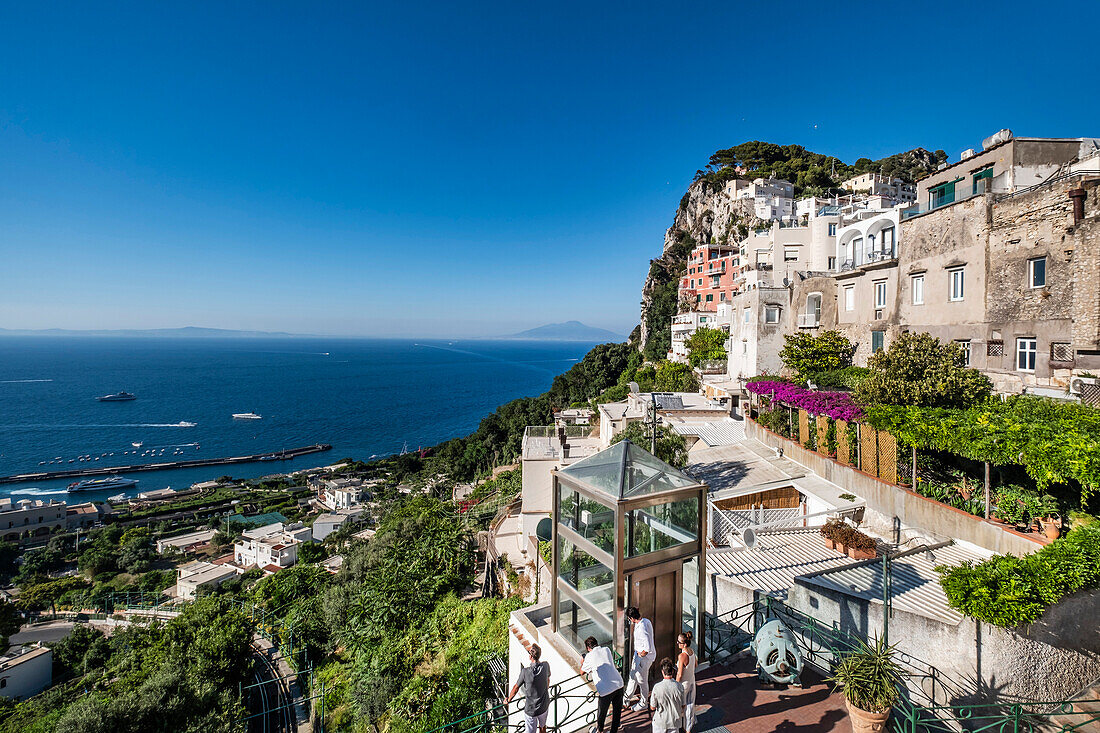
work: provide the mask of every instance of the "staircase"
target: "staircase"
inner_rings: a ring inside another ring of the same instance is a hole
[[[1100,679],[1083,690],[1070,701],[1072,709],[1075,713],[1085,714],[1081,717],[1074,715],[1070,721],[1061,721],[1063,724],[1077,726],[1070,729],[1080,733],[1100,733]]]

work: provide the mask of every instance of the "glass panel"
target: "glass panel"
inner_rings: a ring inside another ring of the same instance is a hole
[[[614,599],[614,571],[559,535],[559,577],[580,592],[589,602],[610,614],[613,609]]]
[[[559,602],[559,624],[558,633],[578,651],[583,653],[584,647],[584,640],[589,636],[594,636],[601,645],[610,645],[612,638],[610,631],[611,625],[608,619],[603,626],[594,620],[574,602],[566,597],[561,596]]]
[[[563,482],[558,482],[561,497],[559,508],[559,523],[573,530],[600,548],[610,553],[614,552],[615,533],[614,524],[615,514],[613,509],[578,493]]]
[[[670,547],[694,541],[697,537],[699,519],[698,496],[682,500],[631,511],[628,515],[628,556],[632,557],[658,551]]]
[[[698,571],[699,561],[697,557],[684,563],[683,567],[682,612],[682,620],[681,625],[683,631],[691,631],[695,638],[693,642],[693,649],[698,652],[698,631],[697,627],[698,615],[698,600],[697,596],[699,571]]]
[[[643,495],[696,485],[694,480],[652,455],[642,448],[626,441],[622,441],[601,452],[573,464],[562,471],[564,475],[574,477],[617,500],[624,497]]]

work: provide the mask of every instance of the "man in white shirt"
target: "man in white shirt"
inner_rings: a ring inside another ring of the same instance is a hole
[[[654,659],[655,647],[652,624],[649,619],[641,618],[638,607],[630,606],[626,612],[626,617],[631,622],[633,629],[633,649],[634,653],[629,674],[630,680],[625,693],[627,699],[633,698],[636,693],[640,695],[637,703],[631,709],[639,712],[648,709],[649,687],[649,671]]]
[[[623,704],[624,688],[623,679],[615,665],[611,651],[607,648],[599,645],[597,640],[590,636],[585,641],[586,653],[580,670],[595,686],[599,698],[597,724],[592,727],[589,733],[604,733],[604,725],[608,708],[612,710],[610,733],[618,733]]]
[[[661,668],[663,679],[654,686],[652,697],[652,733],[679,733],[683,723],[683,710],[685,702],[685,694],[682,684],[675,680],[676,668],[671,659],[662,659]]]

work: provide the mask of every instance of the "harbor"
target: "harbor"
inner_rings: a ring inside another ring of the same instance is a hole
[[[332,445],[319,443],[304,447],[232,457],[210,458],[135,464],[122,466],[78,468],[63,470],[17,474],[8,476],[0,476],[0,484],[4,484],[113,474],[225,465],[243,464],[264,461],[289,460],[297,457],[332,450]]]

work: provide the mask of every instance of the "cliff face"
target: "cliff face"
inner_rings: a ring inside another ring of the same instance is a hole
[[[670,320],[681,308],[677,300],[678,279],[686,272],[686,263],[692,249],[699,243],[736,243],[751,230],[767,224],[754,216],[751,200],[734,200],[725,185],[717,185],[705,180],[699,180],[692,184],[682,199],[674,217],[673,223],[666,232],[661,257],[651,260],[651,267],[642,291],[640,349],[648,359],[664,358],[670,346]]]

